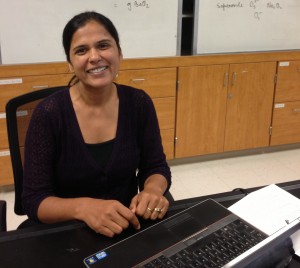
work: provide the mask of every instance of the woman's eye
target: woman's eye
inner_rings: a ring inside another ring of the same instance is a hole
[[[80,55],[84,54],[86,50],[85,48],[80,48],[76,50],[75,53],[75,54]]]
[[[98,45],[99,49],[103,49],[101,50],[109,48],[111,46],[107,43],[101,43]]]

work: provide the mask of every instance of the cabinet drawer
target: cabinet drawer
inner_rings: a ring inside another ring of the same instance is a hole
[[[153,102],[157,113],[160,129],[173,129],[175,126],[175,97],[170,97],[168,98],[159,98],[153,99]]]
[[[11,98],[36,90],[49,87],[67,85],[67,84],[72,76],[72,74],[61,74],[59,75],[52,75],[34,76],[30,76],[21,78],[6,78],[0,79],[0,112],[4,112],[6,104]],[[18,79],[18,83],[13,84],[9,84],[9,81],[16,81]]]
[[[14,183],[13,179],[13,175],[11,163],[10,155],[8,150],[1,150],[0,153],[0,186],[9,185],[13,185]]]
[[[127,85],[145,90],[152,98],[160,97],[175,96],[176,92],[176,68],[161,68],[159,69],[152,69],[132,70],[120,71],[116,82],[122,84]]]
[[[295,102],[277,103],[274,108],[272,130],[271,143],[269,144],[274,145],[287,144],[296,143],[300,142],[300,100]]]
[[[291,61],[289,62],[279,62],[278,65],[278,74],[275,95],[275,102],[294,101],[300,100],[300,61]]]

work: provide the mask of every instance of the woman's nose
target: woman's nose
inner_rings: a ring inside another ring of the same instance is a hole
[[[90,54],[90,62],[94,62],[92,63],[96,62],[96,63],[100,61],[101,60],[101,56],[99,51],[95,49],[91,49]]]

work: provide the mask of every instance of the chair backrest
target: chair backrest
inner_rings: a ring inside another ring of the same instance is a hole
[[[16,97],[8,101],[6,105],[6,116],[8,139],[13,172],[14,180],[15,193],[15,197],[14,210],[17,215],[24,215],[21,199],[23,184],[23,169],[24,147],[25,140],[28,127],[32,113],[37,104],[42,100],[48,96],[59,90],[65,88],[65,86],[58,87],[53,87],[39,90],[35,91],[22,95]]]

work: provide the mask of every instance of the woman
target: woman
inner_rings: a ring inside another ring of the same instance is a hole
[[[97,232],[110,237],[120,233],[130,225],[137,229],[141,228],[138,217],[155,220],[163,218],[170,204],[163,194],[170,188],[171,176],[163,151],[157,118],[153,104],[149,96],[144,91],[112,82],[118,73],[122,54],[117,31],[111,21],[103,15],[93,12],[84,12],[71,19],[65,27],[63,34],[63,43],[70,70],[76,74],[69,87],[52,95],[38,105],[33,114],[27,134],[25,148],[23,206],[30,219],[46,223],[51,223],[75,219],[84,221],[88,226]]]

